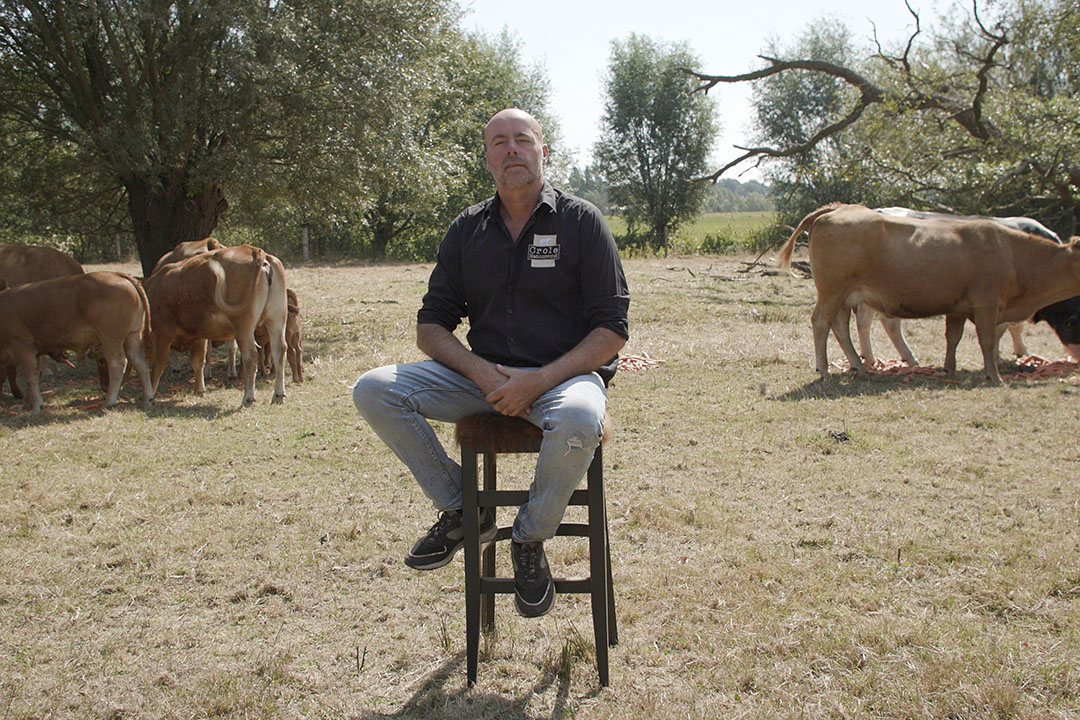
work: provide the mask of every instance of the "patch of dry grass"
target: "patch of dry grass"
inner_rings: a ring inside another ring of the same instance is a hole
[[[660,367],[617,376],[612,397],[617,432],[605,455],[621,644],[611,652],[612,687],[597,688],[587,602],[562,596],[549,617],[527,621],[514,616],[510,598],[499,597],[497,635],[483,642],[479,684],[465,687],[462,560],[434,573],[414,573],[400,563],[409,544],[435,517],[413,482],[356,415],[348,387],[367,367],[420,357],[412,342],[415,314],[430,265],[327,265],[287,270],[302,303],[308,383],[289,386],[285,405],[269,406],[270,385],[260,384],[258,405],[240,411],[241,388],[215,380],[201,399],[183,385],[162,395],[150,415],[138,409],[134,384],[125,389],[119,409],[103,413],[84,407],[101,396],[89,373],[61,371],[48,385],[45,413],[30,417],[5,393],[0,422],[0,713],[3,718],[771,718],[1072,718],[1080,705],[1080,518],[1078,376],[985,387],[972,328],[960,347],[958,384],[923,377],[907,385],[888,377],[814,379],[809,322],[813,283],[784,276],[740,273],[740,258],[631,259],[626,266],[633,296],[630,354],[648,353]],[[944,352],[944,322],[909,322],[905,332],[921,360],[940,365]],[[584,549],[570,539],[550,543],[551,562],[560,569],[584,564]],[[1063,352],[1048,327],[1026,333],[1032,351],[1056,360]],[[895,356],[878,329],[878,354]]]

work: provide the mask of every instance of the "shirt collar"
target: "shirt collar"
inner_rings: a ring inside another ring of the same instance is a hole
[[[547,206],[551,212],[556,209],[556,192],[553,186],[545,179],[539,196],[536,208],[533,212],[534,216],[537,209],[543,206]],[[497,192],[489,199],[487,206],[486,212],[489,217],[498,217],[498,213],[501,206],[501,201]]]

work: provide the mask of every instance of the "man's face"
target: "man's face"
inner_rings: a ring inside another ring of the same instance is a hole
[[[507,114],[498,116],[491,121],[485,131],[486,165],[492,174],[499,189],[513,189],[527,186],[543,178],[543,163],[548,155],[548,147],[543,142],[535,121],[526,115]]]

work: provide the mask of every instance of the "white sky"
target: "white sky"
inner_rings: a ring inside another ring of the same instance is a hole
[[[520,44],[523,62],[543,66],[551,85],[551,109],[560,121],[565,149],[583,166],[589,162],[603,110],[603,88],[613,39],[624,39],[634,32],[668,42],[686,42],[701,61],[704,73],[733,76],[759,67],[757,55],[764,50],[769,37],[778,37],[784,46],[816,20],[829,16],[846,22],[858,44],[872,37],[876,25],[878,36],[884,42],[906,38],[914,26],[903,0],[648,0],[547,0],[536,4],[500,0],[458,0],[466,13],[463,26],[495,35],[505,27]],[[718,102],[723,129],[713,152],[717,161],[726,162],[740,153],[731,146],[746,143],[750,118],[750,84],[719,85],[708,93]],[[920,15],[924,32],[936,24],[941,11],[956,7],[959,0],[909,0]],[[754,172],[738,175],[750,166],[746,164],[727,173],[726,177],[758,178]]]

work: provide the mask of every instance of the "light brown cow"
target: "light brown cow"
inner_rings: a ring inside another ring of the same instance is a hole
[[[293,289],[287,288],[287,316],[285,336],[287,360],[291,369],[293,382],[303,383],[301,321],[297,295]],[[264,323],[256,327],[254,336],[259,349],[259,375],[269,375],[270,371],[273,366],[270,349],[268,326]]]
[[[828,377],[827,340],[830,326],[853,369],[864,373],[866,368],[851,342],[849,324],[851,309],[863,302],[888,317],[907,318],[946,315],[946,371],[955,372],[956,350],[967,318],[975,324],[988,380],[1000,383],[996,362],[997,325],[1027,319],[1038,309],[1080,293],[1080,244],[1060,245],[990,220],[923,219],[886,216],[863,206],[834,203],[807,214],[781,251],[778,260],[781,267],[789,267],[796,240],[805,228],[810,233],[809,254],[818,297],[812,316],[817,371],[824,377]]]
[[[42,406],[39,378],[39,359],[41,355],[71,350],[82,353],[100,344],[108,369],[108,387],[105,400],[106,408],[117,404],[119,392],[128,362],[134,366],[142,383],[145,404],[148,408],[153,398],[151,375],[146,356],[153,346],[149,302],[139,282],[130,275],[113,272],[95,272],[34,282],[0,290],[0,362],[19,365],[28,387],[27,407],[36,413]]]
[[[201,240],[182,242],[177,244],[173,249],[160,257],[152,270],[151,274],[156,273],[165,265],[184,260],[191,256],[226,247],[213,237],[208,237]]]
[[[219,241],[211,236],[201,240],[180,242],[173,249],[159,258],[151,273],[152,274],[157,272],[166,265],[184,260],[195,255],[226,247]],[[236,367],[236,346],[235,339],[231,339],[225,342],[227,350],[226,378],[236,378],[238,375]],[[179,353],[173,348],[170,352],[170,365],[175,371],[180,369]],[[204,360],[204,380],[210,376],[209,364]],[[193,360],[189,358],[189,364]]]
[[[285,352],[285,330],[287,311],[284,269],[280,261],[260,248],[241,244],[195,255],[181,262],[166,265],[144,281],[151,306],[155,345],[153,365],[153,383],[156,388],[168,359],[168,349],[175,344],[179,349],[192,349],[192,367],[196,383],[196,392],[202,394],[205,389],[202,372],[207,340],[226,340],[235,337],[240,350],[244,383],[243,405],[251,404],[255,401],[254,382],[257,360],[254,329],[262,321],[268,324],[272,356],[276,361],[274,403],[280,402],[285,397],[283,364]]]
[[[6,281],[8,287],[53,278],[84,274],[84,269],[74,258],[54,248],[19,244],[0,244],[0,280]],[[22,397],[16,381],[16,365],[7,365],[4,369],[12,395],[16,398]]]
[[[979,216],[968,216],[915,210],[903,207],[881,207],[874,211],[891,216],[931,219],[978,220],[992,220],[1006,226],[1029,233],[1060,243],[1060,236],[1033,218],[1019,216],[1007,217]],[[871,344],[871,324],[876,312],[861,303],[855,310],[860,355],[865,363],[872,365],[876,363]],[[914,367],[917,362],[903,335],[900,319],[879,316],[880,323],[905,364]],[[998,346],[1005,329],[1010,333],[1014,355],[1018,357],[1029,355],[1022,336],[1024,322],[1004,323],[997,328]]]

